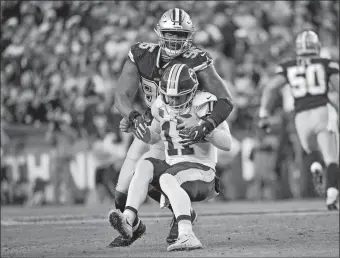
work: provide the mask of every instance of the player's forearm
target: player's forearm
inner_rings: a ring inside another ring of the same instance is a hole
[[[231,149],[232,141],[231,135],[229,129],[225,127],[221,127],[223,128],[217,128],[207,135],[205,139],[212,143],[213,145],[219,149],[226,151],[228,151]]]
[[[330,92],[332,93],[328,93],[328,98],[331,105],[334,106],[334,107],[339,114],[339,97],[338,93],[334,92]]]
[[[212,111],[207,120],[207,125],[210,132],[214,128],[215,128],[227,119],[233,109],[232,97],[228,89],[231,86],[225,82],[217,73],[214,67],[215,66],[211,66],[206,69],[202,71],[197,74],[198,76],[199,82],[201,86],[204,90],[209,92],[215,95],[218,99]]]
[[[233,109],[233,104],[231,101],[231,97],[229,98],[219,98],[214,106],[214,107],[210,115],[209,117],[208,115],[207,121],[211,123],[213,126],[215,128],[228,118],[228,117]]]
[[[118,110],[123,117],[128,118],[129,118],[129,115],[133,110],[134,112],[133,101],[127,94],[117,92],[115,95],[115,105]]]
[[[150,135],[150,142],[149,140],[148,144],[153,144],[160,140],[160,135],[155,132],[151,130]]]
[[[276,90],[273,88],[269,87],[265,87],[261,98],[261,103],[259,111],[259,116],[261,117],[265,117],[270,115],[268,114],[270,114],[276,99],[275,96]]]

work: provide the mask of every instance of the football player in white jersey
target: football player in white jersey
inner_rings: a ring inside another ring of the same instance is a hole
[[[138,210],[146,198],[149,184],[150,184],[166,196],[171,204],[178,223],[179,236],[175,242],[168,246],[167,251],[202,249],[202,245],[193,232],[190,213],[191,201],[201,201],[213,198],[219,193],[215,183],[215,168],[217,161],[217,148],[227,151],[231,149],[231,136],[227,122],[225,121],[207,135],[203,142],[196,143],[189,137],[191,129],[178,129],[178,120],[184,117],[193,117],[199,124],[208,117],[217,98],[211,93],[197,91],[198,83],[197,77],[193,69],[184,64],[174,64],[166,69],[162,77],[159,90],[160,95],[152,105],[152,114],[154,118],[150,127],[145,127],[142,139],[145,143],[153,144],[161,139],[165,147],[165,160],[149,157],[139,160],[129,188],[126,206],[123,213],[118,209],[112,212],[110,217],[112,226],[125,238],[133,237],[132,224],[136,217]]]
[[[161,76],[167,66],[177,63],[184,63],[196,72],[199,83],[199,87],[218,96],[210,114],[205,121],[199,124],[192,117],[182,118],[180,128],[193,128],[189,137],[196,142],[200,142],[208,134],[228,117],[232,110],[233,106],[227,83],[217,73],[209,53],[193,45],[192,41],[195,30],[190,17],[183,9],[173,8],[163,14],[158,23],[155,30],[158,36],[159,43],[138,42],[131,47],[118,82],[118,86],[115,92],[115,105],[124,118],[121,122],[120,127],[123,132],[132,128],[136,136],[128,151],[120,172],[115,194],[115,206],[123,211],[126,201],[128,188],[134,172],[136,164],[142,155],[150,157],[160,158],[164,156],[163,144],[156,143],[152,145],[146,144],[139,139],[143,137],[144,129],[152,119],[150,107],[159,95],[158,89]],[[134,223],[134,236],[128,240],[120,236],[110,243],[109,247],[129,246],[145,232],[145,227],[137,217]],[[134,110],[134,99],[140,85],[144,93],[145,103],[148,107],[144,115]],[[177,222],[174,218],[170,232],[166,240],[170,243],[174,242],[178,237]],[[161,195],[156,191],[150,189],[149,196],[159,202]],[[197,216],[193,210],[192,215],[193,222]]]

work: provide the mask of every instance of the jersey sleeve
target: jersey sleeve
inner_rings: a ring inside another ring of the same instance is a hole
[[[204,117],[211,114],[212,111],[215,103],[217,100],[216,96],[208,92],[197,92],[193,101],[193,105],[196,111],[196,115],[200,118]]]
[[[329,61],[326,66],[326,70],[328,75],[329,76],[333,74],[338,74],[339,72],[339,63],[335,61],[329,60]]]
[[[189,67],[190,67],[196,72],[198,72],[205,69],[211,65],[213,64],[213,59],[209,53],[208,52],[195,47],[194,47],[190,49],[183,54],[183,58],[186,59],[184,63],[188,63]]]
[[[275,70],[275,74],[278,75],[285,75],[285,70],[284,66],[285,68],[284,64],[280,64],[276,66]]]
[[[129,59],[134,63],[135,63],[136,65],[139,60],[141,56],[142,52],[140,51],[141,49],[137,46],[139,46],[139,42],[138,42],[132,46],[129,50],[128,55]]]

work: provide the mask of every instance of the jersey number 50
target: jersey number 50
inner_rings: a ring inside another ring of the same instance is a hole
[[[299,66],[289,67],[287,70],[287,75],[289,82],[291,86],[292,95],[296,98],[305,97],[308,93],[312,95],[321,95],[326,93],[327,89],[324,67],[320,64],[312,64],[307,66]]]

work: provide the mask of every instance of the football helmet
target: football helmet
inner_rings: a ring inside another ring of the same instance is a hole
[[[165,12],[160,19],[156,27],[155,31],[158,36],[159,45],[165,52],[169,57],[176,57],[190,48],[195,30],[190,17],[184,10],[178,8],[174,8]],[[172,36],[165,34],[171,32]]]
[[[306,30],[300,33],[299,33],[296,39],[295,46],[296,44],[296,53],[298,56],[313,55],[319,55],[321,46],[318,36],[314,31],[310,30]]]
[[[174,64],[166,69],[163,74],[161,80],[159,88],[159,92],[165,105],[172,110],[177,113],[182,113],[191,103],[195,95],[198,85],[198,80],[196,74],[193,69],[184,64]]]

